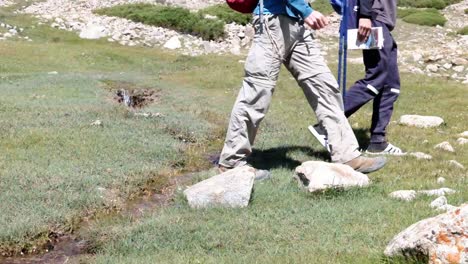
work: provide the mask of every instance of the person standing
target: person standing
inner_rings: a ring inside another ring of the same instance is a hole
[[[313,9],[303,0],[287,0],[283,1],[269,0],[264,0],[263,21],[260,21],[260,9],[258,5],[254,12],[255,36],[245,63],[245,73],[242,85],[232,110],[226,138],[218,166],[221,172],[240,166],[247,165],[247,158],[251,154],[254,141],[260,124],[268,110],[282,63],[290,71],[303,91],[317,118],[328,132],[331,158],[332,162],[347,164],[357,171],[368,173],[382,168],[386,164],[386,159],[382,157],[370,158],[361,156],[355,136],[343,112],[343,104],[340,91],[336,80],[325,63],[324,59],[320,54],[319,46],[310,29],[317,30],[327,26],[327,19],[319,12]],[[268,173],[260,170],[256,170],[257,174]]]

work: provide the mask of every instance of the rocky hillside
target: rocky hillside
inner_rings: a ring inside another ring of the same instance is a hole
[[[251,26],[244,26],[233,24],[226,25],[227,39],[220,41],[208,41],[186,34],[181,34],[173,30],[141,24],[121,18],[94,15],[92,10],[122,4],[145,2],[180,6],[192,9],[198,9],[211,5],[225,2],[221,0],[211,0],[207,1],[189,0],[81,0],[74,1],[60,0],[48,0],[43,2],[37,2],[18,11],[38,16],[40,24],[48,24],[53,27],[60,29],[77,32],[81,37],[90,39],[105,38],[109,41],[131,46],[142,45],[150,47],[159,46],[177,51],[190,56],[212,53],[223,54],[227,53],[244,54],[253,37],[253,30]],[[468,84],[468,36],[455,34],[458,29],[468,25],[468,16],[464,11],[468,6],[468,0],[464,0],[459,3],[448,7],[442,11],[448,21],[445,27],[428,27],[411,25],[400,21],[394,33],[399,45],[401,70],[415,73],[448,78]],[[331,24],[325,29],[317,33],[323,45],[324,54],[331,49],[335,50],[337,46],[337,41],[336,37],[339,23],[339,16],[333,13],[330,17]],[[14,26],[2,25],[9,31],[4,33],[3,37],[21,37],[29,40],[26,36],[22,36]],[[357,52],[354,59],[351,52],[350,63],[362,63]],[[11,4],[10,0],[0,0],[0,5],[6,5]]]

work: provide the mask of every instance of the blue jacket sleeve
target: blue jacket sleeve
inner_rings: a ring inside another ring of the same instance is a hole
[[[304,19],[309,16],[312,12],[313,10],[308,4],[306,1],[307,0],[286,0],[286,4],[291,10],[293,12],[297,15]]]

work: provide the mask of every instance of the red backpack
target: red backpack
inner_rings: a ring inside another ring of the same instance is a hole
[[[259,1],[260,0],[226,0],[226,1],[230,8],[238,12],[243,13],[252,13],[256,7]]]

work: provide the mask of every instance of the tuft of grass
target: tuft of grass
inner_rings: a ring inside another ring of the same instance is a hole
[[[398,2],[398,6],[404,7],[423,8],[428,8],[443,9],[449,5],[451,5],[459,2],[462,0],[399,0]]]
[[[464,35],[468,35],[468,26],[466,26],[462,28],[457,31],[457,34]]]
[[[95,10],[94,12],[101,15],[113,16],[125,18],[133,21],[161,27],[173,29],[181,32],[195,35],[207,40],[214,40],[224,37],[224,22],[217,20],[207,19],[200,13],[193,13],[189,10],[185,8],[146,4],[128,4],[126,5],[121,5]]]
[[[443,15],[436,9],[432,8],[424,9],[408,8],[402,9],[401,7],[398,11],[397,16],[404,21],[408,23],[427,26],[434,26],[438,25],[443,26],[447,21]]]
[[[206,14],[210,15],[215,16],[226,23],[227,24],[231,23],[235,23],[243,25],[245,25],[251,22],[252,18],[253,17],[249,14],[244,14],[237,12],[233,11],[228,5],[224,4],[217,4],[219,5],[214,5],[203,9],[198,12],[205,16]]]
[[[466,8],[465,10],[464,8],[464,13],[467,14],[468,14],[468,8]]]
[[[329,0],[316,0],[310,4],[314,10],[317,10],[322,13],[326,15],[328,15],[334,12],[334,11],[329,2]]]

